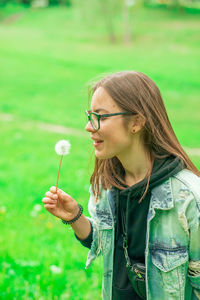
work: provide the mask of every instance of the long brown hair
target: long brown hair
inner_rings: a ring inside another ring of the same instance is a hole
[[[100,87],[104,88],[120,108],[124,111],[136,113],[145,120],[142,137],[145,146],[148,150],[152,164],[147,176],[147,185],[143,195],[140,201],[144,198],[148,188],[153,162],[155,158],[163,158],[172,155],[180,158],[185,168],[189,169],[200,177],[200,173],[181,146],[175,134],[171,125],[159,90],[155,83],[147,76],[141,72],[133,71],[123,71],[107,75],[93,84],[89,89],[89,93],[92,94]],[[108,189],[114,186],[122,190],[125,189],[126,184],[124,179],[125,171],[121,163],[117,157],[106,159],[98,159],[96,156],[94,170],[90,180],[92,186],[92,190],[97,200],[100,190],[100,184],[104,189]]]

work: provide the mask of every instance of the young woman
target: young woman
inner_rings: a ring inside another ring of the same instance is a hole
[[[77,237],[85,247],[90,248],[86,268],[98,255],[103,254],[104,269],[103,280],[103,300],[139,299],[158,300],[191,300],[200,299],[200,173],[179,144],[168,118],[159,89],[151,79],[142,73],[133,71],[125,71],[106,76],[93,85],[92,92],[91,110],[87,111],[88,121],[86,128],[94,142],[96,160],[94,171],[91,177],[91,184],[89,206],[91,218],[86,218],[82,213],[82,207],[70,196],[61,190],[56,191],[55,187],[51,187],[43,201],[45,209],[54,215],[62,219],[64,223],[71,225]]]

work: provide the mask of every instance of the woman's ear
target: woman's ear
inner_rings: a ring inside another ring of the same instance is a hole
[[[136,117],[135,115],[132,123],[132,127],[131,129],[132,133],[136,133],[140,131],[144,126],[145,124],[145,120],[142,116],[138,115]]]

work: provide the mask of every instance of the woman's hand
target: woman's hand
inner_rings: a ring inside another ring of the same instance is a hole
[[[41,200],[44,204],[45,209],[55,216],[66,221],[69,221],[75,218],[78,214],[80,210],[80,209],[77,203],[71,196],[67,194],[63,191],[59,189],[58,188],[56,193],[56,187],[52,186],[50,189],[45,195],[46,197]],[[71,226],[74,231],[79,238],[83,240],[87,238],[91,231],[91,224],[89,220],[83,215],[81,215],[79,219],[75,222],[71,224]]]
[[[45,209],[55,216],[59,218],[64,220],[69,221],[76,217],[79,211],[79,207],[76,201],[69,195],[60,189],[57,189],[57,193],[56,191],[56,187],[52,186],[49,191],[44,195],[47,196],[41,200],[44,204]]]

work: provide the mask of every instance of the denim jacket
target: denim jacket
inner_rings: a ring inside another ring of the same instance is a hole
[[[147,225],[145,259],[146,269],[146,282],[147,300],[195,300],[200,299],[200,179],[190,171],[185,169],[171,177],[163,183],[152,190],[149,209],[147,219]],[[102,292],[103,300],[112,300],[112,294],[113,264],[114,244],[115,210],[109,190],[102,189],[98,202],[96,202],[92,193],[89,202],[89,211],[91,216],[90,220],[93,227],[93,241],[87,259],[86,268],[88,268],[92,261],[99,255],[103,254],[103,285]]]

